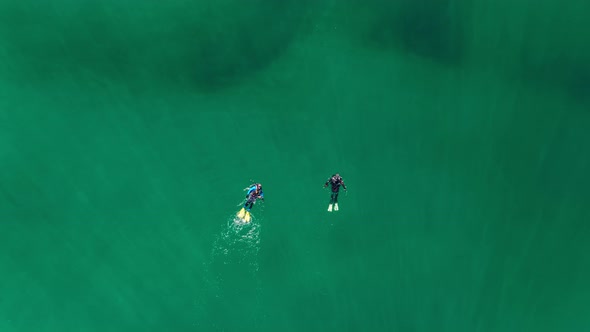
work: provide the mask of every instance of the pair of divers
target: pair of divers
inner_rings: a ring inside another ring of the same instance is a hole
[[[255,183],[244,189],[247,193],[246,196],[246,201],[243,206],[237,214],[237,218],[248,224],[251,220],[251,216],[250,212],[253,206],[258,199],[264,200],[264,194],[262,190],[262,185],[259,183]],[[347,189],[341,176],[337,173],[331,176],[324,184],[324,188],[331,186],[331,194],[328,208],[328,212],[337,211],[339,210],[338,203],[338,196],[341,185],[346,192]]]

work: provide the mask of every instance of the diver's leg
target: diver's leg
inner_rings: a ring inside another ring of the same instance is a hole
[[[333,209],[334,211],[338,211],[338,191],[334,192],[332,192],[332,201]]]
[[[329,206],[328,207],[328,212],[331,212],[333,207],[333,193],[331,193]]]
[[[248,211],[251,209],[254,201],[254,200],[250,195],[247,200],[244,206],[245,206]]]

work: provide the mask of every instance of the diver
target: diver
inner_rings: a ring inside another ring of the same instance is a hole
[[[264,200],[264,194],[262,190],[262,186],[260,183],[256,183],[244,189],[247,190],[246,198],[246,202],[244,204],[243,208],[238,212],[237,216],[245,222],[249,223],[251,218],[250,211],[253,206],[258,199]]]
[[[244,203],[244,208],[248,211],[250,211],[257,199],[260,199],[264,201],[264,195],[262,189],[262,185],[258,183],[256,183],[244,189],[244,190],[248,190],[246,196],[247,200],[245,204]]]
[[[337,173],[333,175],[325,182],[324,187],[325,189],[329,185],[331,185],[331,194],[330,203],[328,207],[328,212],[331,212],[334,207],[334,211],[338,211],[338,197],[340,186],[342,186],[346,192],[347,189],[341,176]]]

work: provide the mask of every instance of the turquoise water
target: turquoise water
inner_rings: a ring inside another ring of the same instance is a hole
[[[135,2],[59,2],[5,1],[0,9],[0,331],[582,331],[590,329],[589,238],[590,156],[590,53],[586,3],[520,2],[395,1],[255,1],[246,6],[238,0],[226,0],[210,4],[174,0],[166,4]],[[252,225],[235,225],[234,217],[244,199],[242,189],[254,181],[264,184],[265,201],[254,206]],[[350,190],[340,195],[340,211],[328,213],[329,191],[321,186],[336,171],[341,174]]]

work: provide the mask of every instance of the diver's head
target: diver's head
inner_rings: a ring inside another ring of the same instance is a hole
[[[259,190],[263,189],[262,188],[261,184],[259,183],[256,184],[256,189]]]

